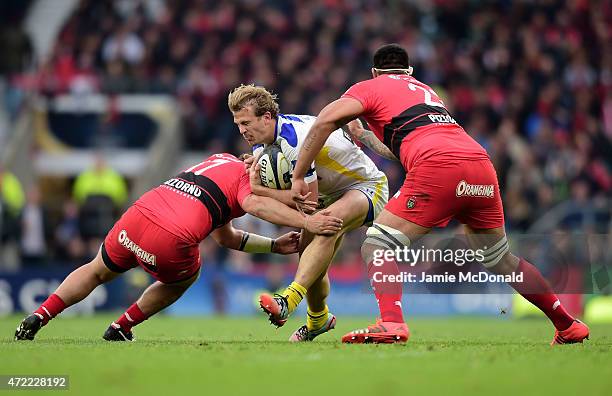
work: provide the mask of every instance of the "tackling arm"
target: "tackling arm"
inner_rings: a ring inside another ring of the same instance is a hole
[[[221,246],[231,249],[239,250],[244,231],[234,228],[231,223],[231,222],[213,231],[211,235],[216,242]]]
[[[255,195],[250,193],[243,201],[241,205],[245,211],[257,217],[275,224],[298,228],[304,228],[313,233],[327,235],[333,235],[341,229],[342,225],[342,220],[328,215],[329,211],[323,211],[311,216],[301,214],[295,210],[274,199]]]
[[[363,125],[359,119],[355,119],[347,124],[348,133],[354,138],[360,141],[367,147],[379,155],[387,159],[394,161],[398,161],[397,157],[391,152],[391,150],[380,141],[373,132],[364,128]]]
[[[296,253],[299,249],[299,232],[290,232],[274,239],[241,230],[235,229],[230,222],[222,227],[212,232],[211,235],[220,246],[249,253],[272,253],[287,254]]]
[[[297,205],[294,200],[293,202],[291,190],[282,190],[272,189],[262,185],[261,182],[260,172],[261,168],[257,163],[255,166],[250,166],[248,171],[249,173],[249,181],[252,193],[256,195],[275,199],[292,208],[297,209]],[[316,199],[318,198],[318,182],[316,179],[308,185],[310,193],[309,197],[313,197],[314,201],[306,202],[302,207],[306,213],[311,213],[315,211],[317,207]]]
[[[358,117],[363,111],[363,105],[358,100],[350,98],[340,98],[326,106],[319,114],[315,122],[312,126],[299,153],[298,160],[295,166],[293,176],[294,179],[303,179],[310,166],[332,132],[337,129],[340,128],[350,121]]]

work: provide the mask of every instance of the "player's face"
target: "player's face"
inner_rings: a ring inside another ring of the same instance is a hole
[[[233,113],[234,123],[238,126],[240,133],[250,146],[258,144],[269,144],[273,143],[274,137],[274,131],[276,124],[269,111],[258,117],[254,113],[252,106],[248,106],[238,111]]]

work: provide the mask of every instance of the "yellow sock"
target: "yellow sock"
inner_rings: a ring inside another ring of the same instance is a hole
[[[319,329],[324,326],[328,318],[329,310],[326,304],[324,310],[317,312],[312,312],[308,307],[307,314],[307,326],[308,330],[315,330]]]
[[[307,291],[306,288],[295,282],[292,282],[285,290],[282,294],[287,300],[288,304],[288,309],[290,315],[299,304],[306,295]]]

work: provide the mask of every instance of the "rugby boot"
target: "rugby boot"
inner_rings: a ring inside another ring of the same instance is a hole
[[[122,329],[120,325],[114,322],[107,328],[102,338],[108,341],[135,341],[132,331],[126,331]]]
[[[31,314],[22,320],[22,321],[16,330],[14,338],[16,340],[34,340],[35,335],[39,331],[42,326],[42,319],[36,314]]]
[[[289,341],[292,342],[300,342],[313,341],[316,337],[329,331],[335,328],[336,322],[336,318],[333,314],[329,313],[328,318],[326,322],[321,328],[313,330],[308,329],[307,325],[304,325],[299,328],[290,336]]]
[[[385,322],[379,319],[378,319],[375,324],[370,325],[366,328],[354,330],[348,333],[342,337],[342,343],[404,343],[408,341],[410,335],[408,327],[405,323]]]
[[[288,305],[287,300],[284,296],[277,294],[272,295],[264,293],[259,296],[260,307],[268,316],[270,323],[276,326],[277,328],[283,326],[286,322],[289,315],[288,310]]]
[[[574,321],[570,327],[562,331],[556,330],[555,335],[551,343],[551,346],[565,344],[582,343],[585,339],[589,339],[589,329],[587,325],[582,322],[578,320],[574,320]]]

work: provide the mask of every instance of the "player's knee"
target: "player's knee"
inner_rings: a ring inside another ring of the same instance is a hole
[[[364,262],[369,263],[374,259],[375,252],[381,250],[394,250],[398,248],[409,247],[411,243],[410,239],[400,231],[384,224],[375,223],[366,231],[366,238],[362,244],[361,251]]]
[[[315,235],[312,242],[310,242],[316,246],[333,246],[338,239],[342,234],[342,230],[337,233],[333,235]]]
[[[198,271],[190,278],[186,281],[188,283],[187,287],[189,287],[199,279],[201,272],[201,271],[199,268]]]
[[[482,254],[483,256],[482,265],[491,272],[501,274],[511,273],[515,268],[512,258],[514,257],[509,251],[509,245],[505,234],[503,237],[490,247],[485,247]]]
[[[103,262],[99,262],[97,258],[92,261],[84,266],[88,271],[90,273],[90,277],[98,284],[102,284],[108,282],[116,277],[118,274],[109,270],[104,264]]]
[[[171,285],[175,288],[176,292],[181,294],[185,292],[188,288],[190,288],[192,284],[196,282],[200,275],[201,270],[197,270],[199,271],[189,278]]]

